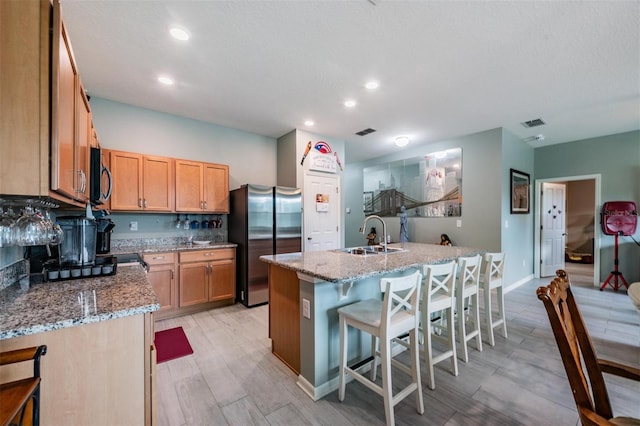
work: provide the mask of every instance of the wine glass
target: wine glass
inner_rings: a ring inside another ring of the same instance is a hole
[[[49,210],[45,210],[45,217],[46,221],[50,224],[50,227],[48,237],[48,244],[57,245],[62,243],[63,239],[64,233],[62,229],[58,223],[52,220],[50,214]]]
[[[46,244],[48,237],[48,230],[43,216],[36,213],[31,205],[24,206],[23,212],[16,222],[16,244],[20,246],[33,246]]]
[[[14,213],[11,207],[8,207],[6,211],[0,211],[0,247],[6,247],[15,245],[15,224]]]

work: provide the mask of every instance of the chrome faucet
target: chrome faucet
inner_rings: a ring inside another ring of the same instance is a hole
[[[364,235],[366,231],[366,227],[367,223],[370,219],[377,219],[381,222],[383,231],[383,234],[382,239],[380,244],[383,246],[385,251],[387,250],[386,229],[386,224],[380,216],[376,215],[371,215],[366,217],[359,231]]]

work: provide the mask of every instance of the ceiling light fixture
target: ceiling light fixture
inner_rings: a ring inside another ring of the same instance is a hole
[[[306,120],[304,123],[305,126],[313,126],[315,124],[314,121],[310,120]]]
[[[350,108],[352,108],[356,106],[356,101],[354,100],[347,100],[344,102],[344,106]]]
[[[395,138],[395,143],[398,147],[402,147],[406,146],[409,142],[409,137],[407,136],[399,136]]]
[[[170,28],[170,32],[171,36],[178,40],[183,41],[188,41],[190,37],[188,33],[184,30],[176,27]]]
[[[379,83],[376,81],[370,81],[365,84],[365,88],[369,90],[374,90],[378,88],[379,87]]]
[[[158,77],[158,79],[159,82],[165,85],[173,85],[174,83],[174,81],[170,78],[166,76],[162,76]]]

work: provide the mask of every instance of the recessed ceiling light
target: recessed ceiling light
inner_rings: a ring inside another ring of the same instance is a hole
[[[398,147],[402,147],[406,146],[409,142],[409,137],[407,136],[399,136],[395,138],[395,143]]]
[[[305,126],[313,126],[315,124],[314,121],[310,120],[306,120],[304,123]]]
[[[170,28],[170,32],[171,36],[178,40],[182,41],[186,41],[190,38],[189,34],[184,30],[176,27]]]
[[[344,106],[350,108],[355,107],[356,105],[356,101],[354,100],[347,100],[344,102]]]
[[[370,81],[365,84],[365,88],[369,90],[374,90],[378,88],[379,87],[379,83],[376,81]]]
[[[158,77],[158,79],[159,82],[165,85],[173,85],[174,83],[174,81],[170,78],[166,76],[162,76]]]

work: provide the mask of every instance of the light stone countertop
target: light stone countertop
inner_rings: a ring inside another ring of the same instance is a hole
[[[0,340],[117,318],[157,311],[159,307],[158,299],[141,265],[123,266],[118,267],[115,275],[91,278],[32,284],[26,289],[22,289],[19,281],[0,291]]]
[[[405,251],[385,254],[357,255],[346,253],[340,250],[318,251],[261,256],[262,261],[317,278],[324,281],[338,283],[348,281],[354,281],[388,273],[397,272],[427,264],[445,263],[461,257],[485,253],[485,250],[473,248],[453,246],[443,246],[432,244],[408,243],[396,243],[388,246],[401,248]]]
[[[229,242],[217,243],[212,243],[204,245],[188,245],[184,243],[179,243],[161,244],[153,243],[133,245],[114,248],[113,247],[108,255],[112,255],[133,253],[137,253],[141,255],[148,253],[173,252],[216,249],[236,248],[238,244]]]

